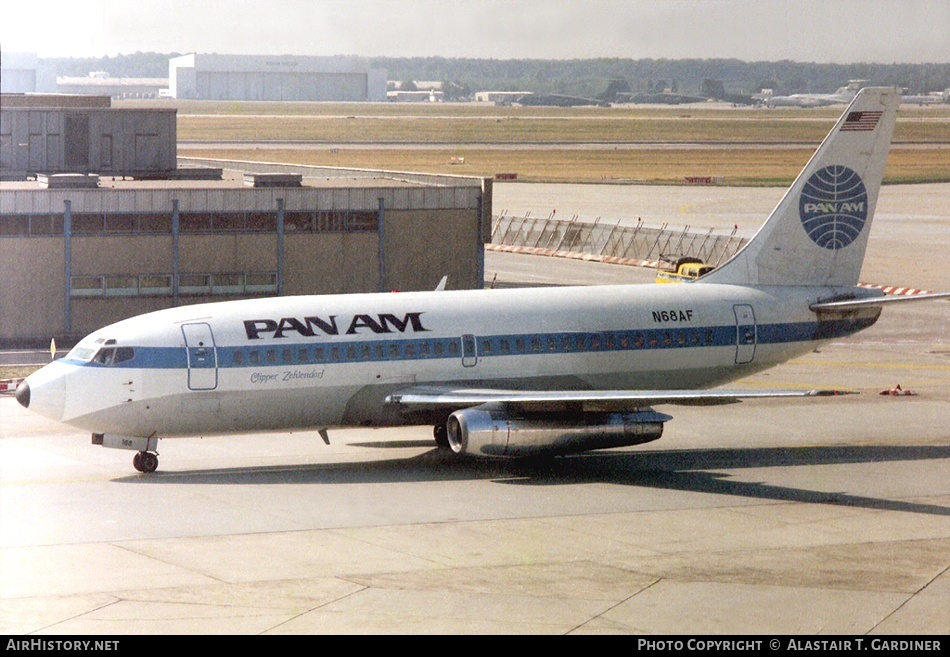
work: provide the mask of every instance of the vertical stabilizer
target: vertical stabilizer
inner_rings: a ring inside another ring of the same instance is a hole
[[[860,91],[753,239],[730,260],[697,282],[748,285],[854,286],[858,281],[900,99],[894,88],[869,88]]]

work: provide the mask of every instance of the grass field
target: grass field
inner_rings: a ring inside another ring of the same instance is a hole
[[[430,115],[409,113],[415,109],[411,108],[403,115],[195,115],[181,115],[178,119],[178,138],[182,140],[222,141],[306,141],[332,143],[446,143],[469,144],[527,144],[627,142],[647,143],[654,142],[806,143],[820,141],[834,123],[836,116],[778,114],[768,110],[750,115],[747,111],[658,114],[653,112],[640,115],[621,112],[597,117],[565,110],[561,116],[523,115],[515,111],[506,116],[494,115],[467,116],[450,114]],[[950,115],[949,111],[946,118],[917,116],[899,119],[895,131],[895,142],[950,143]]]
[[[24,366],[20,367],[6,366],[0,366],[0,379],[23,378],[27,377],[35,371],[39,369],[40,366]]]
[[[671,150],[653,149],[590,149],[574,150],[551,148],[486,149],[471,147],[444,149],[334,149],[323,147],[287,149],[272,148],[222,149],[191,149],[179,146],[180,156],[406,171],[410,171],[492,177],[497,173],[516,173],[519,180],[529,182],[632,182],[662,184],[680,184],[688,176],[724,177],[724,184],[746,186],[785,186],[791,182],[814,152],[811,148],[779,149],[755,149],[728,147],[713,149],[688,148]],[[950,180],[950,148],[930,149],[893,148],[888,156],[884,183],[944,182]],[[465,159],[463,164],[453,163],[452,157]]]
[[[179,155],[187,156],[485,176],[510,172],[527,181],[597,181],[679,183],[687,176],[721,176],[731,185],[785,185],[793,179],[843,110],[839,107],[812,109],[738,109],[712,106],[664,107],[623,106],[604,108],[499,107],[469,104],[296,103],[177,101]],[[901,108],[885,176],[886,183],[950,182],[950,106]],[[660,144],[675,144],[676,148],[650,148]],[[203,148],[190,147],[188,142],[204,142]],[[274,142],[294,142],[292,149]],[[464,158],[464,164],[453,164],[453,158]],[[386,144],[388,148],[373,148],[373,144]]]

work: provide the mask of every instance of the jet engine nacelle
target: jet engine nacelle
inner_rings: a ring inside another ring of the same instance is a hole
[[[567,454],[590,450],[637,445],[661,438],[664,423],[673,417],[649,409],[622,413],[579,413],[512,417],[502,409],[485,405],[454,412],[447,421],[448,444],[455,453],[487,457],[520,457],[545,454]]]

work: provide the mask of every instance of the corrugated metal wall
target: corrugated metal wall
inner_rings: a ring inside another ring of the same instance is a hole
[[[104,175],[160,175],[176,169],[177,126],[175,110],[148,110],[73,108],[4,108],[0,112],[0,173],[6,178],[44,173],[98,173]]]

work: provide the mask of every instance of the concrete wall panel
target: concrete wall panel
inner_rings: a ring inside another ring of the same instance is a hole
[[[76,334],[85,335],[126,318],[171,307],[173,299],[169,297],[150,297],[87,298],[72,298],[72,320],[73,330]]]
[[[433,289],[443,275],[449,275],[449,289],[471,288],[478,270],[478,250],[474,243],[477,229],[472,221],[470,212],[459,210],[440,210],[436,211],[395,211],[386,213],[385,224],[386,289],[398,289],[403,291]]]
[[[244,272],[277,271],[277,239],[275,235],[247,235],[237,234],[193,235],[181,234],[180,239],[180,271],[196,273],[215,272]]]
[[[134,237],[116,236],[74,236],[72,240],[72,276],[120,275],[132,273],[157,273],[170,274],[173,269],[173,241],[170,235],[143,235]]]
[[[65,259],[64,238],[51,237],[23,239],[0,238],[0,337],[8,339],[36,338],[47,341],[54,336],[64,334],[65,330]]]
[[[285,242],[285,262],[284,295],[360,293],[378,291],[379,282],[378,239],[377,233],[348,234],[338,233],[322,234],[298,234],[288,235]]]

